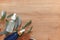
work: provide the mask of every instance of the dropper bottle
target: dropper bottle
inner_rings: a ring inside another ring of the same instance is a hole
[[[21,34],[25,32],[25,29],[23,29],[17,32],[15,32],[6,37],[4,40],[16,40],[19,36],[23,35]]]
[[[14,13],[14,14],[11,18],[11,20],[10,20],[8,25],[6,29],[6,31],[12,33],[14,28],[15,22],[14,22],[16,19],[16,13]]]

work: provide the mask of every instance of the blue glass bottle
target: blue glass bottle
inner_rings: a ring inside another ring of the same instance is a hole
[[[16,40],[18,37],[19,36],[17,32],[15,32],[5,38],[4,40]]]
[[[15,32],[7,36],[4,40],[15,40],[25,32],[25,29],[20,30],[22,31]]]

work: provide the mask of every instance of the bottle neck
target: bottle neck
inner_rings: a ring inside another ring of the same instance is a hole
[[[19,36],[23,33],[20,32],[17,32]]]
[[[23,29],[17,32],[19,33],[17,34],[22,35],[25,31],[25,29]]]

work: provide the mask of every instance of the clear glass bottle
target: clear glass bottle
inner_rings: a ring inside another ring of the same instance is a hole
[[[7,32],[13,32],[14,27],[15,23],[14,21],[16,20],[16,14],[14,12],[14,14],[11,18],[11,20],[10,20],[8,25],[6,29]]]

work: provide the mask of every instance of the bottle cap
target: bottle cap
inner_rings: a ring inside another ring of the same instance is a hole
[[[12,20],[16,20],[16,14],[15,12],[11,18]]]

